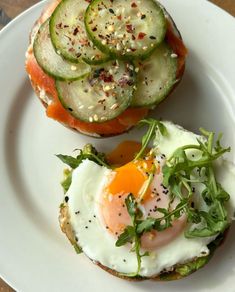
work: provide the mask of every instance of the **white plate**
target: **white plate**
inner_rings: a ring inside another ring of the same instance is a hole
[[[53,154],[68,153],[87,142],[92,142],[101,150],[106,151],[119,141],[129,138],[137,138],[137,131],[114,138],[99,140],[85,137],[72,132],[46,117],[43,109],[33,92],[24,69],[24,54],[27,46],[29,31],[46,2],[35,6],[16,19],[0,33],[0,87],[1,93],[0,136],[0,179],[0,275],[18,291],[67,291],[130,291],[208,291],[234,291],[235,264],[234,260],[235,228],[230,233],[228,239],[213,259],[204,269],[181,281],[168,283],[157,283],[148,281],[140,283],[127,282],[111,276],[94,265],[82,255],[77,256],[65,237],[60,233],[58,221],[58,207],[62,198],[62,191],[59,185],[63,166]],[[175,20],[189,49],[187,68],[183,81],[177,89],[156,111],[156,115],[172,120],[191,130],[197,130],[200,126],[224,132],[225,141],[235,149],[235,138],[234,134],[235,118],[235,19],[205,0],[161,0]],[[235,161],[235,150],[230,157]]]

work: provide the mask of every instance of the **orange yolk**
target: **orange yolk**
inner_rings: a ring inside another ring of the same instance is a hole
[[[141,143],[134,141],[123,141],[111,152],[107,155],[107,161],[108,161],[110,165],[120,166],[126,164],[134,159],[135,155],[139,152],[142,146],[141,147]],[[147,149],[145,153],[146,155],[148,151],[149,152],[150,149]]]
[[[131,193],[133,194],[136,199],[140,198],[144,185],[148,179],[148,173],[152,170],[153,160],[140,160],[136,162],[131,162],[114,170],[113,175],[115,177],[111,177],[111,183],[107,186],[101,199],[101,206],[103,218],[106,225],[113,234],[118,234],[122,231],[126,224],[126,222],[130,224],[130,220],[129,215],[126,208],[125,201],[126,197]],[[143,203],[151,199],[152,190],[148,187],[144,194],[142,202]]]
[[[145,163],[147,162],[141,160],[136,163],[131,162],[115,170],[115,176],[111,183],[108,187],[107,192],[113,196],[123,194],[127,194],[131,193],[138,199],[139,194],[140,196],[140,191],[143,185],[148,178],[148,173],[147,173],[151,168],[152,162],[148,161],[148,163]],[[148,189],[146,193],[145,197],[149,197],[151,193],[150,189]]]
[[[142,206],[144,217],[149,217],[158,218],[163,215],[157,211],[157,208],[169,208],[170,197],[166,188],[162,185],[163,177],[161,170],[165,162],[165,158],[161,155],[154,160],[150,155],[147,159],[142,159],[137,161],[133,161],[135,154],[139,151],[141,146],[139,143],[130,141],[123,142],[107,156],[110,163],[123,165],[114,169],[100,199],[100,208],[101,216],[106,227],[111,233],[117,236],[121,234],[127,225],[131,225],[131,219],[126,207],[125,200],[130,193],[131,193]],[[180,216],[182,217],[174,221],[171,227],[161,232],[153,231],[146,233],[141,237],[141,246],[148,250],[153,250],[165,245],[170,242],[182,232],[186,223],[186,216]],[[146,189],[145,187],[148,182],[149,174],[154,168],[154,179]],[[176,199],[171,206],[173,209],[179,203]],[[140,201],[140,199],[144,191],[144,195]]]

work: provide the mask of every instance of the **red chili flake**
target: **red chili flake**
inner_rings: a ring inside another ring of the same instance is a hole
[[[91,30],[94,32],[97,31],[97,27],[95,27]]]
[[[131,24],[127,24],[126,27],[126,31],[129,33],[133,33],[134,31],[134,29],[132,25]]]
[[[137,6],[137,5],[134,1],[131,5],[132,8],[136,8]]]
[[[131,51],[134,52],[137,50],[135,48],[131,48]]]
[[[146,34],[142,32],[141,31],[138,35],[138,39],[141,40],[146,36]]]
[[[109,83],[114,81],[113,78],[113,76],[109,74],[105,73],[105,71],[102,71],[99,77],[99,78],[105,82],[105,83]]]
[[[120,20],[122,20],[122,16],[120,15],[116,17]]]

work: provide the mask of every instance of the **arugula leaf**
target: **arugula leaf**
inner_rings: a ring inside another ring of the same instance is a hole
[[[116,246],[119,247],[126,244],[127,243],[132,243],[132,247],[131,251],[135,252],[136,253],[137,261],[137,271],[134,273],[128,274],[129,277],[134,277],[138,276],[140,271],[141,265],[141,258],[148,255],[148,252],[147,252],[143,254],[140,253],[140,237],[137,231],[138,222],[141,218],[143,214],[142,213],[138,206],[137,202],[134,196],[130,193],[125,200],[125,205],[126,203],[127,210],[131,218],[132,226],[127,226],[124,231],[118,238],[116,242]]]
[[[139,126],[141,127],[147,125],[148,127],[148,129],[146,133],[142,138],[142,146],[139,152],[135,157],[135,160],[137,160],[143,157],[146,149],[151,141],[155,138],[158,131],[159,131],[162,136],[166,136],[167,134],[167,130],[164,124],[157,120],[149,118],[150,119],[144,119],[139,122]]]
[[[56,155],[61,161],[71,167],[71,170],[66,169],[64,173],[65,177],[61,184],[63,188],[65,193],[67,192],[71,184],[72,180],[72,171],[78,167],[82,162],[83,160],[88,159],[100,165],[109,168],[111,167],[106,163],[105,155],[104,154],[97,151],[91,144],[88,144],[84,146],[83,150],[78,150],[81,152],[75,157],[64,155],[58,154],[60,155]]]
[[[127,226],[124,231],[118,238],[118,240],[117,240],[115,245],[118,247],[125,245],[127,243],[132,243],[133,239],[135,236],[135,230],[133,226]]]
[[[192,190],[190,178],[196,170],[200,173],[204,172],[203,179],[197,182],[204,184],[205,188],[202,193],[202,197],[209,208],[208,212],[194,210],[188,206],[184,210],[188,217],[188,223],[203,223],[194,229],[191,229],[185,232],[185,237],[205,237],[217,235],[219,233],[223,233],[228,226],[228,222],[227,213],[224,204],[225,201],[229,200],[229,195],[216,180],[213,168],[213,162],[225,153],[230,151],[230,148],[223,148],[220,143],[221,135],[220,135],[215,143],[214,142],[215,133],[201,129],[202,134],[206,137],[205,141],[198,140],[198,145],[186,145],[177,149],[168,160],[166,165],[163,168],[163,175],[164,177],[163,184],[171,189],[172,194],[182,199],[185,195],[185,191],[187,191],[187,198],[190,199],[192,195]],[[186,153],[187,150],[198,150],[201,154],[197,160],[193,160],[189,159]],[[182,191],[182,186],[184,189],[184,195]]]
[[[138,235],[139,234],[143,234],[144,232],[148,232],[152,230],[153,229],[155,225],[155,220],[157,220],[151,217],[149,217],[145,220],[141,221],[139,221],[137,228]]]
[[[69,166],[73,169],[77,168],[80,163],[81,163],[78,159],[71,156],[70,156],[59,154],[60,155],[56,155],[61,161]]]
[[[81,163],[83,160],[88,159],[95,162],[100,165],[105,167],[110,168],[106,161],[105,156],[104,154],[99,152],[90,144],[86,144],[83,149],[84,150],[79,150],[80,152],[78,156],[76,157],[75,157],[64,155],[58,154],[60,155],[56,155],[62,162],[68,165],[73,169],[77,168]]]
[[[137,203],[134,196],[132,195],[134,194],[129,194],[125,200],[125,202],[127,209],[132,221],[132,223],[134,223],[137,213]]]

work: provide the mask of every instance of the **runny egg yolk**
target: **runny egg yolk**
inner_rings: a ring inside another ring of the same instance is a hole
[[[104,190],[100,199],[100,209],[102,218],[106,228],[113,234],[117,236],[121,234],[127,225],[131,225],[131,220],[125,204],[125,200],[130,193],[134,196],[141,206],[144,218],[151,217],[157,218],[163,215],[157,211],[157,208],[168,208],[170,200],[169,191],[162,185],[163,177],[161,170],[165,162],[165,157],[161,155],[155,159],[151,156],[147,156],[147,158],[129,162],[120,167],[114,169]],[[147,233],[142,236],[141,241],[141,246],[150,250],[164,245],[171,241],[182,232],[185,226],[186,219],[183,215],[180,218],[174,221],[172,226],[164,231],[160,232],[152,231]],[[128,144],[128,147],[118,147],[119,151],[113,151],[116,157],[121,154],[120,149],[127,149],[132,153],[124,156],[133,156],[132,145],[135,151],[137,146],[136,144]],[[153,172],[154,174],[153,180],[149,184],[149,175]],[[176,201],[170,207],[174,208],[178,202]]]

